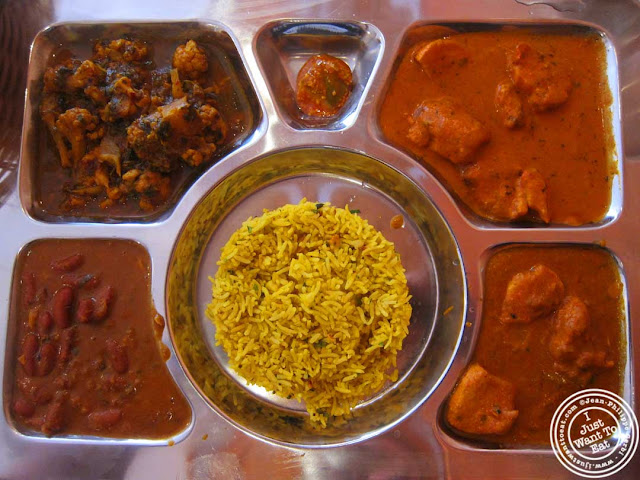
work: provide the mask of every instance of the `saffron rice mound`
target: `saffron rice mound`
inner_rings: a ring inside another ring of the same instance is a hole
[[[394,246],[355,211],[303,200],[297,205],[286,205],[244,222],[223,248],[213,283],[213,299],[207,308],[207,314],[216,326],[216,341],[228,354],[230,366],[249,383],[258,385],[282,397],[304,401],[314,425],[321,428],[338,419],[347,418],[357,403],[372,396],[388,382],[398,380],[396,357],[407,334],[412,310],[405,272]]]

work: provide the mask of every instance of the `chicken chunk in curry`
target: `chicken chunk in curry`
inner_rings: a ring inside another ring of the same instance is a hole
[[[497,114],[504,126],[508,128],[513,128],[521,126],[524,121],[524,112],[521,100],[514,85],[509,79],[498,84],[495,96],[495,105]]]
[[[509,282],[502,307],[501,321],[506,324],[513,323],[528,323],[551,314],[563,299],[565,290],[564,285],[556,273],[543,264],[536,264],[529,271],[517,273]]]
[[[587,306],[580,298],[573,296],[567,296],[554,316],[553,325],[553,332],[549,344],[549,350],[555,361],[556,370],[560,373],[575,379],[584,384],[590,379],[595,368],[611,368],[614,364],[605,351],[593,347],[593,340],[589,338],[591,322]]]
[[[436,74],[445,70],[466,65],[469,59],[469,53],[465,47],[452,38],[444,38],[428,42],[418,47],[414,54],[414,59],[427,73]]]
[[[521,174],[516,182],[515,192],[511,214],[511,219],[516,219],[527,215],[530,211],[534,211],[543,222],[548,223],[550,220],[546,191],[547,189],[546,183],[542,175],[535,168],[528,168]]]
[[[168,200],[173,188],[172,177],[187,169],[211,162],[219,148],[228,141],[228,125],[219,109],[217,98],[219,86],[206,76],[209,66],[205,50],[192,40],[176,48],[172,62],[173,68],[155,68],[152,49],[146,42],[123,38],[95,43],[92,57],[83,61],[69,57],[46,70],[44,76],[43,98],[40,107],[41,118],[49,131],[58,154],[60,165],[67,174],[67,180],[55,186],[63,191],[62,211],[81,212],[89,205],[98,204],[101,209],[131,205],[144,212],[153,210]]]
[[[176,48],[172,61],[173,68],[176,68],[181,77],[190,80],[196,81],[202,78],[209,68],[207,57],[205,52],[194,40],[189,40],[185,45],[181,45]]]
[[[454,390],[448,402],[446,417],[449,424],[460,431],[473,434],[502,434],[508,431],[516,420],[519,412],[515,408],[514,404],[515,390],[513,384],[487,372],[484,368],[477,364],[471,364],[463,375]]]
[[[534,110],[541,112],[555,108],[567,101],[572,88],[570,77],[550,58],[537,51],[527,43],[521,43],[516,46],[515,51],[512,55],[509,62],[510,73],[516,88],[527,95],[527,100]]]
[[[407,135],[410,140],[420,146],[425,146],[456,164],[470,162],[476,150],[489,141],[490,133],[481,123],[468,113],[451,98],[444,97],[438,99],[423,101],[413,113],[413,123]]]

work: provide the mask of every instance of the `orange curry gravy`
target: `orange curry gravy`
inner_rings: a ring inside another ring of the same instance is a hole
[[[546,181],[545,191],[548,202],[548,217],[545,221],[575,225],[599,221],[605,216],[610,203],[612,177],[616,170],[612,160],[614,148],[609,107],[612,102],[605,71],[606,53],[602,39],[594,34],[543,34],[521,31],[459,33],[439,27],[436,38],[452,38],[466,50],[468,57],[458,62],[458,52],[443,52],[452,57],[448,65],[428,71],[415,60],[414,54],[434,36],[435,29],[427,27],[409,40],[412,45],[399,62],[381,108],[379,119],[382,131],[389,141],[418,158],[465,204],[478,215],[491,220],[510,221],[515,219],[509,212],[509,196],[514,194],[514,184],[525,169],[535,168]],[[438,154],[427,146],[421,146],[407,138],[417,108],[422,102],[437,100],[444,97],[452,99],[484,126],[491,138],[475,151],[468,162],[455,163]],[[510,81],[510,61],[519,45],[524,44],[532,48],[535,55],[539,52],[554,72],[559,72],[570,89],[568,97],[561,105],[541,111],[528,102],[525,93],[517,92],[522,103],[522,119],[516,127],[510,129],[502,122],[496,106],[496,91],[499,84]],[[530,212],[519,218],[528,221],[541,219]]]
[[[14,384],[11,407],[14,420],[28,430],[39,431],[46,435],[71,434],[124,438],[167,438],[181,432],[191,421],[190,406],[166,369],[165,362],[169,355],[167,347],[160,342],[164,321],[154,308],[150,293],[150,258],[144,247],[132,241],[91,239],[81,240],[52,239],[33,242],[22,252],[17,262],[13,317],[16,322]]]
[[[604,249],[584,247],[507,247],[494,255],[487,264],[484,279],[484,300],[481,330],[471,363],[480,365],[491,374],[512,383],[515,388],[515,408],[520,414],[507,434],[479,436],[488,441],[511,445],[548,444],[550,423],[555,410],[566,397],[584,388],[601,388],[620,394],[626,362],[622,289],[617,264]],[[549,345],[553,322],[552,318],[541,318],[528,323],[501,323],[500,317],[507,286],[515,274],[529,270],[535,264],[542,264],[554,271],[565,285],[565,295],[578,297],[586,304],[590,316],[589,337],[594,348],[604,350],[613,363],[611,368],[593,369],[594,375],[586,385],[582,385],[555,371],[554,362],[549,352]]]

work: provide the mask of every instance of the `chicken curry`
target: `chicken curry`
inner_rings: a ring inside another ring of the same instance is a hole
[[[566,397],[585,388],[600,388],[620,394],[626,362],[622,286],[616,261],[604,249],[593,247],[516,247],[500,249],[489,261],[485,270],[482,322],[478,340],[470,365],[462,375],[449,400],[446,410],[446,422],[456,431],[466,436],[504,445],[532,445],[548,443],[550,422],[556,409]]]
[[[521,221],[578,225],[600,221],[608,211],[615,168],[610,113],[611,97],[606,76],[605,49],[602,39],[594,34],[545,34],[519,30],[460,33],[440,27],[426,27],[417,32],[397,66],[379,113],[381,130],[387,139],[419,159],[476,215],[494,221]]]

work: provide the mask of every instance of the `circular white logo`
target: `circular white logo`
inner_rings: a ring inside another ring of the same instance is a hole
[[[634,412],[624,399],[609,391],[598,389],[586,389],[569,396],[558,408],[553,416],[550,428],[550,439],[555,455],[566,468],[576,475],[588,478],[601,478],[609,476],[623,469],[632,458],[638,445],[638,421]]]

